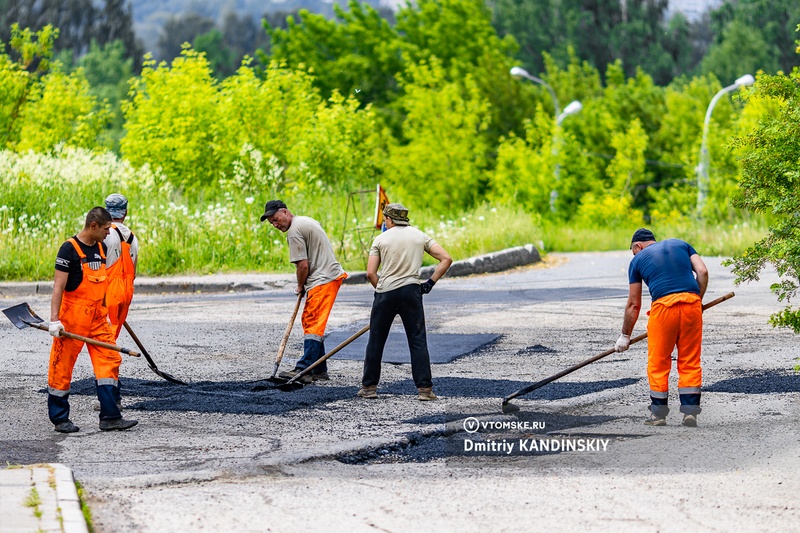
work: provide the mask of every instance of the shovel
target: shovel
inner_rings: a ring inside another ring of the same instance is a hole
[[[189,384],[180,380],[165,372],[159,370],[143,345],[127,322],[126,320],[123,324],[126,330],[141,351],[145,358],[150,369],[157,375],[168,381],[176,384],[187,385]]]
[[[298,294],[298,295],[296,304],[290,320],[286,328],[277,353],[272,374],[267,380],[273,383],[280,384],[284,384],[288,380],[285,380],[276,376],[286,347],[303,297],[303,293]]]
[[[281,383],[274,385],[260,385],[252,388],[253,391],[259,391],[273,389],[278,389],[285,392],[289,392],[303,388],[303,384],[298,381],[301,378],[309,373],[315,368],[334,355],[365,333],[370,329],[369,323],[314,363],[287,381],[280,378],[269,379],[274,383],[278,383],[279,379]]]
[[[43,324],[44,321],[35,313],[27,303],[23,303],[3,310],[3,312],[18,329],[24,329],[28,327],[33,327],[40,330],[49,332],[49,328]],[[112,344],[103,342],[71,333],[62,330],[59,336],[80,341],[89,344],[105,348],[132,356],[136,357],[140,357],[140,353]]]
[[[579,369],[616,352],[614,347],[553,375],[523,388],[507,396],[503,399],[501,408],[503,413],[510,413],[519,411],[519,407],[509,404],[510,400],[522,395],[527,394]],[[734,297],[735,293],[731,292],[702,306],[703,311],[725,301]],[[635,337],[630,340],[631,345],[647,338],[648,334],[644,333]]]

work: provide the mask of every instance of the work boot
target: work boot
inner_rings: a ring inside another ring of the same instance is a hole
[[[364,399],[378,399],[377,392],[377,386],[362,386],[356,395]]]
[[[54,426],[55,431],[62,433],[73,433],[79,431],[79,427],[74,424],[69,420],[64,421]]]
[[[101,411],[101,406],[99,400],[95,400],[93,404],[93,410],[97,412]],[[122,411],[123,407],[121,401],[118,401],[116,404],[119,410]]]
[[[279,374],[278,377],[283,379],[290,380],[296,376],[297,374],[301,373],[303,369],[296,368],[289,371],[284,371]],[[307,374],[295,381],[304,384],[311,384],[313,380],[312,376],[309,374]]]
[[[650,426],[665,426],[667,425],[665,417],[660,417],[655,415],[651,413],[650,417],[645,420],[644,424]]]
[[[126,430],[133,427],[138,424],[138,420],[127,420],[123,418],[107,420],[101,420],[99,423],[99,429],[103,431],[120,430]]]
[[[418,390],[418,401],[433,401],[439,399],[433,392],[431,387],[419,387]]]
[[[697,427],[697,415],[685,414],[683,418],[683,420],[682,424],[687,427]]]
[[[319,373],[311,373],[312,381],[329,381],[330,379],[329,374],[326,372],[321,372]]]

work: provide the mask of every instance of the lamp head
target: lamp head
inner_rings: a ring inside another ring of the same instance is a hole
[[[748,86],[752,86],[755,82],[754,76],[747,74],[742,76],[735,81],[735,85],[739,87]]]
[[[562,113],[562,114],[566,116],[575,114],[581,111],[583,106],[580,101],[575,100],[569,103],[565,108]]]
[[[513,77],[526,77],[530,76],[528,72],[524,69],[522,67],[516,66],[510,69],[510,75]]]

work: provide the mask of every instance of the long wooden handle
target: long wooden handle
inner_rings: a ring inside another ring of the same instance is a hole
[[[368,324],[355,333],[332,350],[323,356],[311,365],[303,370],[288,381],[287,384],[293,383],[303,376],[309,373],[315,368],[334,355],[365,333],[370,329],[370,325]]]
[[[85,343],[123,353],[135,357],[141,357],[140,353],[128,349],[114,344],[107,343],[89,338],[85,337],[62,330],[59,336],[71,339],[81,341]],[[49,328],[41,324],[28,322],[29,325],[38,329],[49,332]]]
[[[290,320],[286,328],[280,344],[278,352],[274,364],[279,365],[281,361],[291,333],[303,297],[303,293],[298,295],[296,304]]]
[[[526,394],[579,369],[616,352],[614,347],[564,370],[554,375],[537,382],[505,397],[503,401],[504,406],[509,401],[519,396]],[[725,295],[703,305],[702,309],[704,311],[735,296],[735,293],[731,292]],[[634,344],[648,337],[646,332],[631,339],[629,344]]]

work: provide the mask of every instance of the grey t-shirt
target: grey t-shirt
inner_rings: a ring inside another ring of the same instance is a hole
[[[332,281],[344,274],[344,270],[335,257],[332,246],[325,232],[317,221],[309,217],[295,215],[292,219],[291,225],[286,234],[290,255],[290,262],[295,263],[304,260],[308,260],[309,266],[309,273],[305,285],[306,292],[312,288]]]
[[[379,278],[376,289],[378,293],[386,292],[414,283],[419,284],[419,272],[425,252],[430,252],[431,247],[437,243],[432,238],[421,231],[411,226],[395,226],[375,238],[368,255],[381,257],[381,264],[378,274]]]

